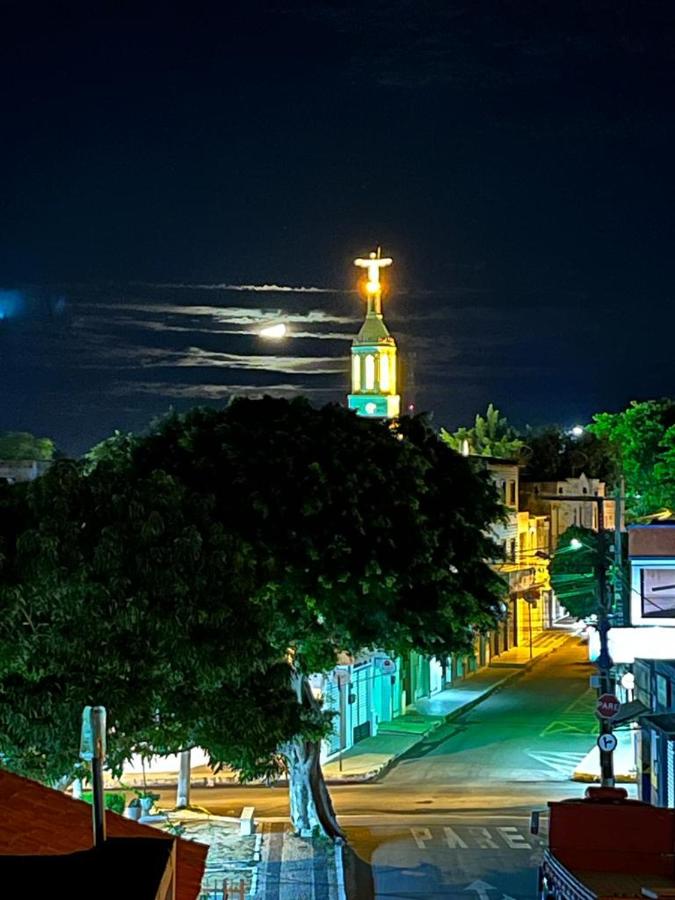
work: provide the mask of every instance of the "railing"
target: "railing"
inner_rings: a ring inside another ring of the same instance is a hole
[[[242,878],[236,885],[232,880],[224,879],[213,879],[211,886],[203,887],[199,895],[199,900],[246,900],[250,896],[247,892],[246,887],[246,883]]]

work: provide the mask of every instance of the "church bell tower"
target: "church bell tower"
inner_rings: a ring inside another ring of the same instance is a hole
[[[382,311],[382,289],[379,270],[392,264],[392,258],[382,258],[379,247],[376,252],[371,252],[368,258],[355,260],[356,267],[367,269],[367,280],[365,285],[367,304],[365,320],[351,347],[351,392],[348,396],[348,406],[363,417],[392,419],[400,416],[400,396],[397,392],[397,346],[384,321]]]

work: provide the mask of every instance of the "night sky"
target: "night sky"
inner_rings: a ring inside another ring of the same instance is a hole
[[[0,428],[50,434],[64,450],[77,454],[115,429],[142,429],[156,415],[202,402],[221,404],[236,393],[305,393],[316,402],[345,399],[349,345],[362,313],[352,259],[379,245],[394,258],[385,313],[410,372],[407,397],[445,426],[464,424],[492,400],[517,424],[586,421],[593,412],[675,392],[675,3],[612,0],[480,2],[258,3],[29,2],[0,2]],[[256,336],[262,323],[287,321],[292,335],[280,344]]]

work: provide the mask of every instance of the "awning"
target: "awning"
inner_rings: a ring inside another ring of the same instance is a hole
[[[618,714],[612,720],[611,724],[614,726],[631,722],[651,712],[651,710],[641,702],[636,699],[627,703],[621,704]]]
[[[670,713],[661,714],[645,716],[642,720],[641,725],[655,729],[661,732],[668,738],[675,739],[675,714]]]

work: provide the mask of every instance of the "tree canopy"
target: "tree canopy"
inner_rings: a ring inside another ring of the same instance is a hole
[[[39,438],[27,432],[6,432],[0,434],[0,460],[50,460],[54,457],[55,446],[53,441],[47,437]]]
[[[540,481],[551,481],[577,476],[583,473],[592,478],[597,478],[612,485],[615,479],[616,469],[613,452],[607,440],[587,429],[579,436],[575,436],[566,429],[554,425],[541,428],[528,428],[521,435],[523,442],[520,455],[524,477]]]
[[[675,401],[669,398],[641,402],[634,401],[624,410],[617,413],[602,413],[595,415],[593,424],[589,427],[593,434],[608,444],[614,457],[617,476],[623,476],[625,481],[626,513],[629,519],[652,514],[664,508],[675,509]]]
[[[333,668],[337,653],[378,647],[398,654],[413,650],[437,656],[470,649],[476,631],[486,632],[499,619],[504,584],[485,561],[496,554],[487,529],[503,510],[488,478],[473,473],[467,460],[449,450],[421,419],[401,420],[396,431],[332,405],[316,411],[306,401],[238,400],[225,410],[200,409],[167,418],[144,437],[115,435],[81,463],[59,462],[41,479],[24,487],[24,526],[16,540],[8,536],[0,590],[0,753],[13,768],[53,778],[70,770],[75,760],[82,705],[103,704],[111,712],[110,761],[117,765],[132,752],[170,752],[200,744],[216,763],[230,763],[250,776],[278,771],[280,747],[303,746],[314,769],[318,764],[317,741],[330,725],[327,716],[292,686],[296,676]]]

